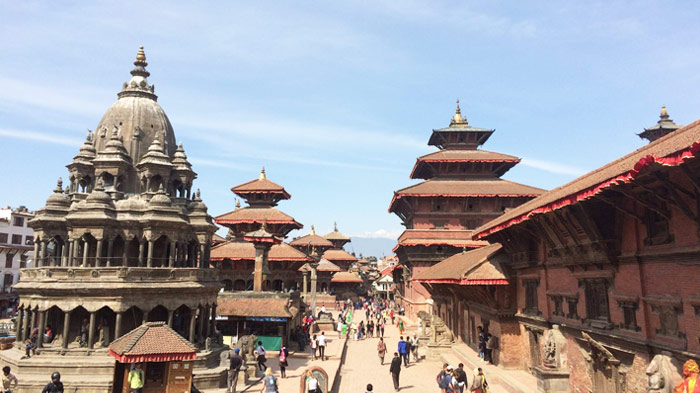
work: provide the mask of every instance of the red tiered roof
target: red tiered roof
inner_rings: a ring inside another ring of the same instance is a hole
[[[243,223],[250,224],[260,224],[265,222],[269,225],[289,225],[297,229],[303,228],[303,225],[295,221],[294,218],[282,212],[275,208],[269,207],[245,207],[217,216],[214,221],[218,224],[226,226]]]
[[[395,252],[401,247],[429,246],[438,245],[462,248],[477,248],[490,244],[486,241],[472,240],[472,231],[466,230],[437,230],[433,229],[427,230],[423,230],[407,229],[399,236],[398,243],[392,251]]]
[[[196,347],[185,339],[163,322],[147,322],[128,333],[118,338],[111,343],[109,347],[109,353],[121,363],[154,362],[163,362],[177,360],[192,360],[196,358]]]
[[[418,158],[409,178],[415,179],[419,178],[426,179],[432,177],[432,172],[429,166],[430,163],[488,163],[501,164],[498,168],[494,168],[496,176],[501,176],[511,168],[520,162],[519,158],[514,156],[482,150],[462,149],[456,149],[452,150],[442,150],[422,156]]]
[[[412,280],[423,283],[440,284],[479,285],[507,285],[509,281],[500,263],[506,258],[501,252],[502,247],[500,243],[495,243],[479,248],[454,255],[423,271],[415,275]]]
[[[653,165],[678,166],[691,159],[697,158],[700,153],[700,120],[697,120],[631,153],[548,192],[543,195],[507,212],[501,216],[481,226],[474,231],[474,237],[478,239],[524,221],[538,214],[543,214],[585,200],[592,198],[606,190],[635,180],[639,173]]]
[[[243,197],[252,194],[278,194],[283,199],[288,199],[292,197],[283,187],[267,179],[264,174],[264,168],[260,178],[232,187],[231,191]]]
[[[233,261],[247,260],[251,261],[255,261],[255,249],[252,243],[244,241],[237,241],[235,240],[212,247],[210,259],[213,261],[221,261],[227,259]],[[272,262],[283,262],[287,261],[294,262],[308,262],[313,260],[302,252],[292,247],[288,244],[283,242],[272,246],[268,255],[268,260]]]
[[[295,239],[289,243],[290,245],[296,247],[311,247],[326,248],[333,247],[333,243],[320,236],[316,235],[313,226],[311,233],[302,237]]]
[[[330,261],[339,261],[346,262],[344,261],[352,262],[356,262],[358,259],[344,250],[342,249],[332,249],[325,251],[322,257]]]
[[[356,273],[350,272],[339,272],[334,274],[331,280],[332,283],[363,283],[363,281]]]

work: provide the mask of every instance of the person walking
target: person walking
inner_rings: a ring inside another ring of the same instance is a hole
[[[409,354],[408,343],[405,341],[403,336],[400,336],[400,340],[398,343],[398,349],[397,347],[398,352],[403,360],[404,364],[404,366],[408,367],[408,358]]]
[[[404,330],[404,324],[403,319],[399,319],[398,325],[397,325],[399,330],[399,334],[402,335]]]
[[[258,355],[257,356],[258,367],[260,371],[264,371],[267,369],[266,362],[266,351],[263,346],[261,341],[258,341],[258,345],[256,349]]]
[[[479,352],[478,354],[482,361],[484,360],[485,351],[486,347],[486,337],[482,326],[478,326],[477,328],[478,334],[478,348]]]
[[[393,326],[395,318],[394,316],[394,312],[392,309],[389,314],[392,322],[391,322]]]
[[[286,378],[286,367],[288,367],[288,363],[287,359],[288,355],[288,351],[286,347],[284,346],[280,349],[279,356],[279,366],[280,368],[281,378]]]
[[[486,336],[485,351],[485,355],[484,357],[487,364],[493,364],[493,351],[496,347],[496,338],[491,334],[489,332]]]
[[[263,385],[259,393],[274,393],[278,392],[278,382],[276,376],[272,375],[272,368],[265,368],[265,376],[263,379]]]
[[[440,386],[441,390],[441,393],[453,393],[456,387],[456,383],[453,376],[454,374],[454,370],[452,366],[448,365],[445,370],[444,378]]]
[[[460,393],[463,393],[465,388],[468,383],[466,371],[463,369],[464,365],[463,363],[459,363],[458,367],[455,371],[455,378],[457,383],[458,389]]]
[[[243,360],[240,354],[240,349],[236,348],[233,355],[231,355],[230,360],[227,382],[227,393],[236,393],[237,385],[237,381],[240,370],[243,364]]]
[[[367,384],[366,389],[366,393],[372,393],[373,391],[373,385],[371,384]]]
[[[488,384],[481,368],[475,368],[474,371],[474,378],[470,390],[473,393],[487,393],[488,389]]]
[[[418,354],[419,340],[416,333],[415,332],[412,338],[411,338],[409,343],[410,349],[411,352],[413,356],[414,362],[418,362]]]
[[[18,384],[18,380],[15,375],[11,373],[11,369],[8,365],[2,368],[2,388],[3,393],[12,393],[12,391],[16,389]]]
[[[384,317],[379,325],[380,337],[384,338],[385,321]]]
[[[386,352],[387,351],[385,342],[384,341],[381,337],[378,343],[377,348],[378,355],[380,359],[381,365],[383,365]]]
[[[320,336],[318,338],[318,343],[319,355],[322,361],[325,361],[325,356],[326,338],[323,331],[322,331]]]
[[[129,372],[127,380],[131,391],[131,393],[142,393],[143,388],[145,383],[145,377],[144,372],[142,368],[142,363],[136,363],[133,369]]]
[[[392,376],[392,380],[394,385],[395,391],[399,392],[399,377],[401,369],[401,359],[399,356],[398,352],[395,352],[390,367],[390,373]]]
[[[41,393],[64,393],[64,388],[62,383],[60,380],[61,377],[59,372],[56,371],[51,374],[51,380],[43,389]],[[134,392],[133,388],[131,392]]]
[[[316,335],[313,335],[313,336],[310,343],[310,351],[312,359],[313,360],[315,360],[318,347],[318,340]]]
[[[336,330],[338,334],[338,339],[341,339],[342,337],[343,325],[342,318],[339,318],[338,323],[337,321],[337,326]]]

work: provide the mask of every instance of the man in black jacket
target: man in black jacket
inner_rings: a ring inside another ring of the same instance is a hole
[[[227,393],[236,393],[236,387],[237,383],[238,375],[243,364],[243,360],[239,353],[240,353],[240,349],[236,347],[234,354],[230,358],[230,367],[228,372],[227,387]]]
[[[464,367],[463,363],[459,363],[458,367],[455,371],[456,377],[457,375],[456,380],[458,384],[459,392],[463,393],[466,385],[468,384],[467,375],[464,369],[462,368]]]
[[[401,369],[401,359],[399,356],[398,352],[395,352],[391,364],[389,372],[392,376],[393,383],[394,385],[395,391],[399,392],[399,376]]]
[[[53,372],[51,376],[51,382],[49,383],[43,388],[42,393],[63,393],[64,391],[62,382],[60,380],[60,372]]]

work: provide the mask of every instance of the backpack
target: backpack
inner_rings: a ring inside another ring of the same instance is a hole
[[[438,385],[440,389],[445,389],[448,387],[449,383],[446,372],[444,370],[442,371],[441,371],[438,377]]]

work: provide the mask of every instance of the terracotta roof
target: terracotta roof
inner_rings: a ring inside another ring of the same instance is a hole
[[[217,314],[224,316],[255,317],[266,317],[289,318],[293,316],[288,307],[288,299],[280,298],[251,298],[231,297],[231,298],[219,296],[217,300]]]
[[[659,164],[665,166],[677,166],[696,157],[700,149],[700,120],[697,120],[633,152],[546,193],[513,209],[481,226],[474,231],[475,237],[480,238],[528,219],[534,215],[546,213],[593,197],[609,188],[634,181],[641,171],[654,164]]]
[[[501,163],[505,164],[498,170],[497,175],[502,175],[515,165],[521,161],[518,157],[508,155],[484,150],[468,149],[445,149],[419,157],[411,173],[410,178],[421,178],[420,173],[428,163],[453,162],[486,162]]]
[[[362,283],[363,281],[356,273],[348,272],[339,272],[334,274],[331,280],[332,283]]]
[[[389,275],[393,274],[391,273],[398,268],[401,268],[401,265],[393,265],[395,266],[390,266],[383,269],[380,273],[381,276]]]
[[[286,199],[291,198],[291,195],[281,186],[267,179],[261,179],[260,178],[232,187],[231,191],[242,196],[247,194],[256,193],[268,193],[281,194]]]
[[[147,322],[113,341],[109,347],[109,353],[122,363],[129,363],[147,361],[155,361],[188,360],[196,358],[196,347],[173,330],[164,322]]]
[[[322,237],[315,234],[310,234],[296,239],[290,242],[290,245],[300,247],[333,247],[332,243]]]
[[[252,223],[259,223],[266,222],[269,224],[286,224],[294,226],[300,229],[304,226],[295,221],[294,218],[282,212],[275,208],[269,207],[247,207],[243,208],[240,208],[216,217],[214,221],[218,224]]]
[[[319,262],[318,266],[316,270],[320,272],[338,272],[342,271],[342,269],[328,260],[322,258]],[[297,270],[302,271],[311,271],[311,268],[308,263]]]
[[[330,261],[350,261],[354,262],[358,259],[352,255],[341,249],[331,249],[326,251],[325,251],[322,257]]]
[[[242,260],[255,260],[255,251],[253,243],[245,241],[236,240],[217,245],[211,248],[211,254],[210,259],[213,261],[220,261],[226,259],[235,261]],[[285,242],[272,246],[268,255],[268,261],[311,261],[312,259],[302,252],[293,247]]]
[[[415,275],[412,280],[420,282],[441,284],[478,285],[508,285],[507,277],[501,265],[508,258],[505,254],[501,252],[502,247],[500,243],[494,243],[483,247],[454,255],[427,269]]]
[[[217,234],[214,234],[212,237],[212,242],[217,243],[222,243],[226,241],[227,240],[223,237]]]
[[[541,195],[545,190],[501,179],[496,178],[494,179],[454,180],[436,179],[432,179],[395,191],[389,209],[390,213],[393,211],[395,202],[399,199],[405,197],[432,197],[436,196],[451,197],[491,197],[495,196],[504,197],[535,197]]]
[[[351,239],[347,236],[341,233],[340,233],[337,229],[332,232],[329,233],[324,236],[323,237],[327,240],[345,240],[350,241]]]
[[[487,245],[488,241],[472,240],[472,231],[464,230],[420,230],[410,229],[404,231],[399,237],[397,246],[392,250],[395,252],[401,247],[424,246],[441,245],[445,246],[475,248]]]

